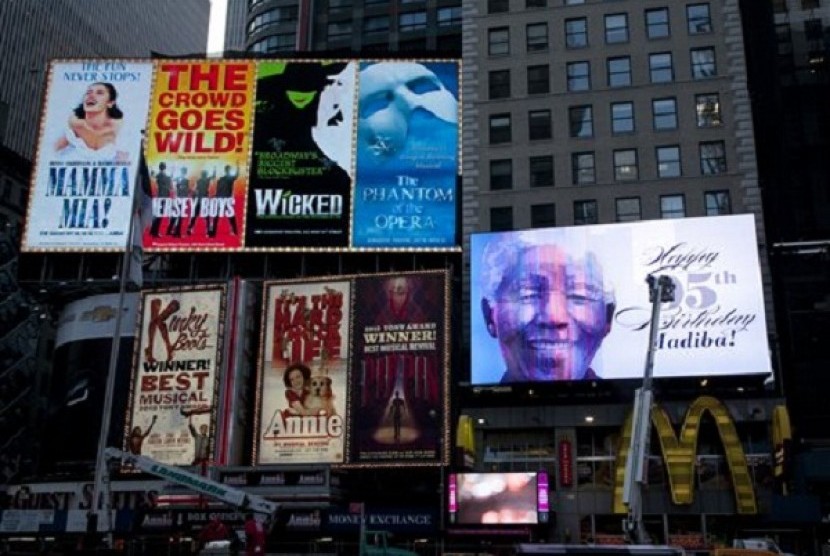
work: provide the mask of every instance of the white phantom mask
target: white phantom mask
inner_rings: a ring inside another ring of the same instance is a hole
[[[458,101],[433,72],[419,63],[394,63],[377,63],[362,70],[360,74],[360,124],[364,134],[363,140],[369,142],[369,150],[379,157],[393,156],[401,151],[405,146],[408,133],[410,115],[417,109],[421,109],[449,123],[457,123]]]

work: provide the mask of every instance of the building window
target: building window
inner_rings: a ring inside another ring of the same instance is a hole
[[[691,59],[692,75],[693,79],[702,79],[715,76],[716,72],[715,52],[714,48],[709,47],[705,48],[691,49]]]
[[[530,183],[530,187],[545,187],[554,185],[554,180],[553,157],[549,156],[535,156],[529,158]]]
[[[530,140],[550,139],[552,134],[551,111],[546,109],[544,110],[537,110],[529,111],[528,115],[529,135]]]
[[[593,118],[591,105],[569,107],[569,123],[570,137],[577,138],[588,138],[593,137]]]
[[[673,74],[672,53],[656,53],[649,55],[649,63],[650,79],[652,83],[672,82],[674,78]]]
[[[344,21],[340,22],[332,22],[327,25],[327,36],[329,40],[339,40],[351,37],[353,31],[351,21]]]
[[[548,30],[547,23],[534,23],[526,25],[526,44],[528,52],[540,51],[548,49]]]
[[[673,130],[678,128],[677,104],[675,98],[666,98],[664,99],[656,99],[652,101],[653,123],[655,130]]]
[[[669,9],[665,8],[650,9],[645,11],[646,31],[649,39],[653,39],[670,37]]]
[[[581,153],[576,153],[572,154],[572,181],[574,185],[591,184],[596,182],[595,167],[595,157],[593,152],[585,152]]]
[[[352,0],[329,0],[328,4],[328,8],[331,12],[343,10],[350,10],[353,6]],[[265,0],[257,0],[257,4],[258,3]],[[253,4],[251,7],[253,8]]]
[[[584,4],[586,0],[565,0],[564,3],[566,5],[577,5]]]
[[[509,11],[509,0],[488,0],[488,13],[492,14],[495,13],[501,13]]]
[[[511,93],[510,88],[510,74],[509,70],[498,70],[489,72],[489,98],[492,99],[509,98]]]
[[[729,191],[725,190],[719,191],[711,191],[705,193],[705,210],[707,216],[723,215],[727,215],[732,213],[731,201]]]
[[[707,94],[695,95],[696,117],[698,127],[716,127],[722,125],[721,111],[719,101],[719,95],[716,93],[711,93]]]
[[[547,0],[526,0],[526,8],[529,9],[539,8],[543,8],[547,7]]]
[[[577,18],[573,19],[566,19],[565,24],[566,48],[572,49],[579,48],[583,48],[588,46],[587,22],[587,18]]]
[[[272,35],[258,41],[251,46],[251,51],[259,53],[269,53],[294,51],[296,47],[296,35],[293,33],[285,33],[287,34]]]
[[[574,92],[579,91],[585,91],[590,90],[590,63],[586,61],[581,62],[572,62],[567,64],[567,75],[568,91]]]
[[[389,33],[389,16],[379,16],[377,17],[368,17],[364,19],[363,28],[364,35],[369,35],[377,33],[385,34]]]
[[[802,9],[812,9],[819,8],[820,6],[820,0],[801,0],[801,5]]]
[[[489,126],[490,144],[508,143],[512,140],[511,133],[511,118],[510,114],[496,114],[490,116]]]
[[[438,8],[437,18],[438,26],[441,27],[462,25],[462,11],[460,6],[454,6],[450,7]]]
[[[808,41],[818,41],[822,40],[823,34],[823,27],[821,19],[811,19],[804,22],[804,27],[805,35]]]
[[[547,64],[543,65],[528,66],[527,70],[527,84],[528,94],[544,94],[550,92],[549,71],[549,66]]]
[[[491,55],[505,55],[509,54],[509,27],[500,27],[500,28],[489,29],[488,40],[488,53]]]
[[[608,87],[621,87],[632,85],[631,67],[631,61],[629,56],[610,58],[607,60],[608,82]]]
[[[507,190],[512,188],[512,160],[509,159],[490,160],[490,190]]]
[[[615,181],[630,181],[638,179],[638,172],[637,153],[636,149],[624,149],[622,150],[614,150],[613,154],[614,172]]]
[[[665,146],[656,148],[656,153],[658,176],[662,178],[677,177],[681,176],[681,169],[680,150],[679,146]]]
[[[701,173],[704,175],[714,175],[726,173],[727,167],[725,145],[724,141],[714,141],[710,142],[703,142],[699,144]]]
[[[555,203],[546,203],[542,204],[531,205],[531,228],[539,228],[556,227]]]
[[[683,194],[679,195],[665,195],[660,197],[661,218],[665,219],[680,218],[685,217],[685,200]]]
[[[490,207],[490,227],[491,231],[509,231],[513,229],[513,214],[512,207]]]
[[[400,14],[399,19],[399,30],[402,32],[410,32],[426,29],[427,16],[426,12],[422,11],[412,12]]]
[[[641,220],[641,214],[640,197],[629,197],[627,198],[617,198],[615,203],[616,207],[616,222],[622,222],[637,221]]]
[[[628,42],[629,38],[627,14],[611,14],[605,16],[605,41],[609,44],[624,43]]]
[[[598,224],[598,219],[597,202],[593,200],[574,201],[574,225],[581,225]]]
[[[633,132],[635,128],[634,121],[634,109],[633,102],[620,102],[611,104],[611,113],[612,133],[615,134],[629,133]]]
[[[287,7],[272,8],[256,16],[248,25],[248,32],[250,36],[262,28],[273,25],[296,22],[298,15],[298,8],[295,6],[285,6]]]
[[[708,3],[702,3],[700,4],[691,4],[686,6],[687,26],[690,35],[712,33],[712,23],[710,13],[710,7]]]

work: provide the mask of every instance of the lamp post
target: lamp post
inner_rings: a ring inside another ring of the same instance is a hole
[[[100,523],[104,524],[106,548],[111,548],[113,544],[110,502],[109,477],[107,471],[108,461],[105,452],[109,434],[115,383],[121,339],[127,282],[133,253],[134,229],[136,222],[135,215],[138,205],[137,199],[140,194],[141,172],[137,173],[133,196],[133,204],[131,209],[125,250],[122,256],[119,280],[118,301],[104,394],[100,432],[97,447],[92,499],[87,519],[87,534],[89,538],[97,538]],[[103,512],[103,521],[100,520]]]

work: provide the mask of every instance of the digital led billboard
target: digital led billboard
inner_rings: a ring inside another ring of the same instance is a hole
[[[84,61],[56,61],[49,65],[47,92],[42,115],[36,162],[32,175],[25,233],[22,242],[22,251],[123,251],[126,247],[133,208],[134,188],[141,152],[142,132],[145,127],[153,77],[153,63],[118,60],[88,60]]]
[[[537,524],[545,521],[539,515],[548,516],[547,473],[525,472],[507,472],[505,473],[464,473],[450,475],[449,502],[449,515],[452,522],[461,525],[490,524],[504,525]],[[540,492],[540,485],[545,487],[544,493]]]
[[[183,465],[206,463],[213,458],[217,404],[219,397],[219,374],[224,336],[224,319],[225,289],[218,285],[197,288],[143,291],[142,295],[141,316],[138,341],[135,351],[133,376],[123,448],[130,453],[144,455],[166,464]]]
[[[471,237],[471,378],[473,384],[642,378],[648,342],[651,307],[646,279],[650,275],[669,275],[676,287],[675,301],[663,304],[657,333],[654,373],[655,378],[770,373],[764,303],[753,215],[729,216],[648,221],[629,223],[476,234]]]

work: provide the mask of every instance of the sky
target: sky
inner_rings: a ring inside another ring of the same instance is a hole
[[[223,51],[226,16],[227,0],[211,0],[211,7],[207,49],[207,53],[220,53]]]

